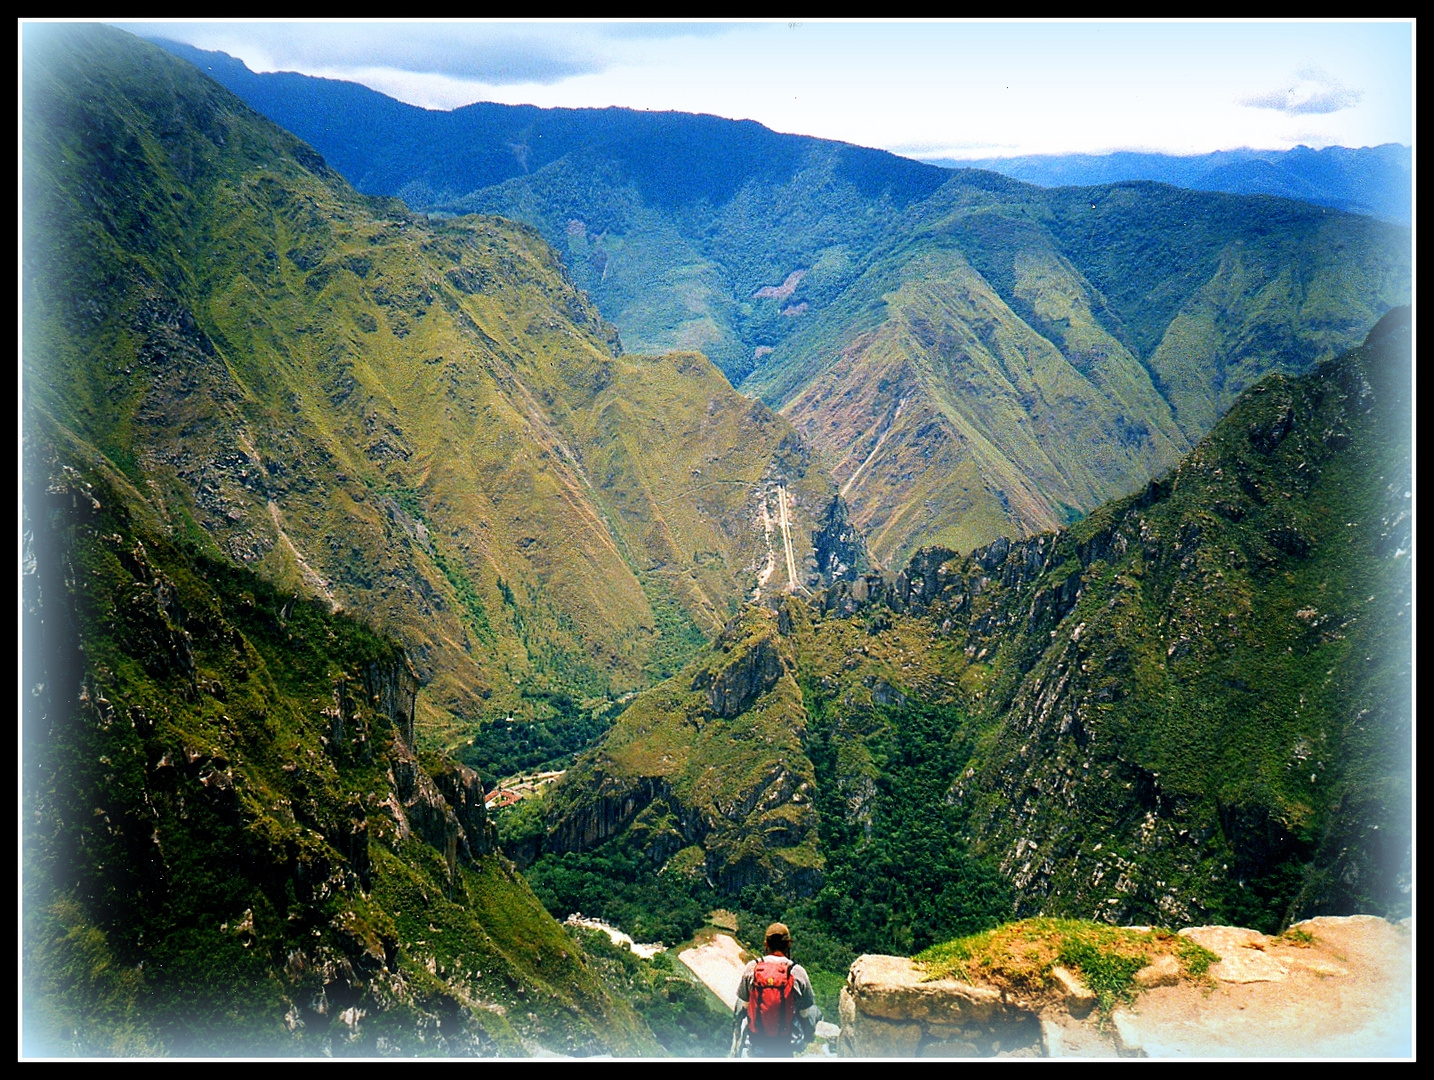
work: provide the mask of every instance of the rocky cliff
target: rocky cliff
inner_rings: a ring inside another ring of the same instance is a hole
[[[1380,323],[1365,346],[1303,380],[1274,379],[1257,386],[1173,474],[1063,534],[992,545],[963,560],[939,551],[923,553],[895,578],[867,578],[829,590],[823,605],[841,613],[869,603],[919,615],[953,637],[983,686],[971,696],[974,710],[999,721],[992,745],[952,789],[951,797],[972,807],[971,831],[1017,887],[1019,911],[1111,909],[1114,919],[1185,919],[1227,903],[1243,914],[1273,902],[1284,918],[1332,906],[1399,910],[1409,879],[1400,837],[1407,837],[1409,525],[1408,315],[1397,311]]]
[[[1022,987],[934,976],[928,963],[887,955],[865,955],[853,963],[840,996],[840,1054],[851,1057],[1276,1058],[1408,1057],[1412,1050],[1412,924],[1367,916],[1319,917],[1298,923],[1277,939],[1246,928],[1223,926],[1186,927],[1162,941],[1205,950],[1196,975],[1167,952],[1136,960],[1130,994],[1109,1010],[1096,1009],[1096,996],[1076,971],[1025,963]],[[1154,937],[1137,927],[1131,940]],[[1010,956],[1011,970],[1023,967],[1020,957]]]

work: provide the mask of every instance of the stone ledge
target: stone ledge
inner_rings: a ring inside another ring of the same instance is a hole
[[[908,958],[868,954],[858,958],[851,967],[847,985],[859,1010],[867,1015],[894,1020],[927,1020],[945,1024],[960,1024],[967,1021],[983,1023],[1002,1017],[1009,1010],[998,991],[948,978],[926,981],[924,971]]]
[[[1286,966],[1277,959],[1262,951],[1276,940],[1251,929],[1216,925],[1184,928],[1177,932],[1218,956],[1220,962],[1210,965],[1209,974],[1219,981],[1229,983],[1273,982],[1284,980],[1288,974]]]

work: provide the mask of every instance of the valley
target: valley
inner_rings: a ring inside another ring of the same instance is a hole
[[[237,60],[96,25],[25,28],[22,197],[23,1038],[27,1054],[99,1056],[722,1055],[731,1026],[712,994],[769,921],[788,922],[830,1021],[858,955],[911,955],[1023,918],[1070,919],[1117,927],[1231,923],[1276,938],[1303,919],[1360,914],[1405,920],[1413,905],[1413,261],[1408,227],[1314,203],[1137,181],[1050,188],[706,115],[488,105],[421,111],[351,83],[251,72]]]

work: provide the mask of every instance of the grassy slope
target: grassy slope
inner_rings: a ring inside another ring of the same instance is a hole
[[[251,572],[171,543],[162,519],[102,455],[41,416],[30,416],[26,441],[26,685],[35,688],[24,720],[24,1045],[30,1054],[382,1054],[523,1053],[537,1048],[637,1053],[657,1050],[641,1020],[603,982],[500,855],[454,863],[400,826],[391,762],[405,759],[390,719],[362,700],[352,706],[347,742],[336,742],[330,715],[337,685],[359,686],[365,669],[401,666],[402,651],[361,623],[278,589]]]
[[[816,816],[811,805],[812,769],[803,752],[805,714],[787,653],[768,613],[750,607],[719,636],[713,655],[646,694],[626,710],[597,747],[582,756],[554,795],[547,816],[561,828],[556,848],[591,848],[616,815],[621,826],[632,830],[637,848],[652,852],[655,866],[674,858],[680,874],[734,891],[754,881],[778,880],[799,893],[822,863],[816,849]],[[705,689],[728,672],[740,672],[755,656],[770,665],[766,687],[747,708],[732,716],[713,706]]]
[[[922,206],[908,235],[877,250],[860,280],[763,361],[743,387],[776,404],[827,458],[877,556],[897,566],[919,545],[939,542],[965,552],[1000,535],[1019,536],[1062,524],[1172,466],[1251,382],[1270,370],[1301,371],[1357,342],[1387,306],[1407,300],[1407,236],[1394,227],[1300,204],[1183,192],[1150,184],[1049,193],[964,172]]]
[[[425,715],[442,727],[446,714],[531,713],[529,690],[600,696],[644,685],[679,663],[752,586],[755,523],[746,500],[734,494],[696,506],[688,497],[694,470],[739,444],[743,464],[721,470],[734,491],[787,462],[788,481],[803,485],[785,424],[735,395],[702,360],[641,363],[613,357],[612,334],[531,230],[486,218],[432,225],[391,203],[360,198],[308,150],[184,64],[112,30],[39,30],[26,37],[26,375],[28,392],[58,419],[96,444],[147,490],[177,532],[189,532],[279,582],[370,614],[408,646],[425,682]],[[612,417],[614,381],[639,416],[685,407],[667,423],[695,434],[656,452],[644,432],[625,432],[621,450],[589,445]],[[641,491],[612,493],[585,463],[592,452],[620,471],[637,455],[646,471]],[[813,476],[797,506],[803,523],[819,511],[821,481]]]

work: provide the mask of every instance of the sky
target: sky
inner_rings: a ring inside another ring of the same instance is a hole
[[[231,22],[117,23],[129,30],[230,53],[257,71],[286,70],[359,82],[411,104],[444,110],[477,101],[574,107],[618,106],[707,113],[760,122],[776,130],[837,139],[921,158],[964,158],[1129,150],[1190,154],[1222,149],[1413,143],[1413,20],[1386,22],[917,22],[785,21],[728,23],[544,22]]]

